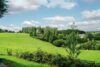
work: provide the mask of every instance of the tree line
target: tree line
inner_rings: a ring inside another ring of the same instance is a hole
[[[14,33],[14,31],[7,30],[3,29],[0,29],[0,33]]]
[[[80,44],[80,47],[78,48],[87,49],[100,49],[100,47],[96,45],[97,46],[93,45],[96,43],[93,43],[97,40],[100,40],[100,36],[99,38],[100,33],[94,33],[94,34],[80,30],[76,29],[72,29],[62,30],[58,30],[57,28],[45,27],[44,28],[40,27],[23,27],[21,31],[19,32],[26,33],[30,34],[31,37],[40,39],[41,40],[49,42],[58,47],[63,47],[65,45],[69,45],[68,39],[69,41],[70,39],[69,35],[70,36],[74,31],[74,35],[77,35],[77,38],[76,36],[78,44]],[[85,36],[81,37],[81,35],[82,34]]]
[[[71,34],[69,33],[75,32],[75,36],[78,32],[78,34],[85,34],[86,32],[76,29],[74,30],[70,29],[66,30],[58,30],[57,28],[45,27],[46,28],[38,27],[24,27],[23,26],[22,31],[19,31],[25,33],[29,33],[31,37],[34,37],[42,40],[45,41],[49,42],[55,45],[56,46],[60,47],[64,45],[65,45],[66,41],[66,39],[68,36],[69,35]],[[83,40],[78,36],[77,40],[80,42],[82,42],[79,40]],[[85,40],[82,41],[85,42]]]

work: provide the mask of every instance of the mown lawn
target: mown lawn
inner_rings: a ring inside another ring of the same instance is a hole
[[[20,33],[0,33],[0,54],[6,54],[7,49],[12,49],[13,51],[13,53],[17,51],[22,52],[29,51],[30,52],[34,52],[39,49],[40,49],[48,53],[55,54],[61,54],[65,56],[67,56],[67,53],[64,48],[62,48],[56,47],[51,44],[47,42],[42,41],[34,38],[31,38],[28,34]],[[83,60],[96,61],[94,62],[100,63],[100,51],[98,50],[82,50],[80,55],[79,58]],[[97,45],[100,45],[100,42],[98,41]]]
[[[54,46],[51,44],[47,42],[42,41],[34,38],[31,38],[28,34],[20,33],[0,33],[0,53],[4,54],[5,53],[6,54],[7,49],[11,49],[16,52],[17,51],[21,51],[22,52],[26,51],[33,52],[37,50],[38,49],[40,49],[46,52],[54,54],[60,53],[58,54],[65,54],[66,50],[65,52],[63,48],[59,48]]]
[[[100,63],[100,51],[98,50],[82,50],[81,54],[79,56],[80,59],[82,60],[95,61],[96,63]]]
[[[100,47],[100,41],[97,41],[97,45],[99,45]]]
[[[1,59],[6,59],[8,61],[6,62],[10,64],[10,61],[13,66],[14,67],[49,67],[49,65],[43,64],[39,64],[34,62],[34,63],[23,59],[15,58],[17,57],[7,56],[0,56]]]

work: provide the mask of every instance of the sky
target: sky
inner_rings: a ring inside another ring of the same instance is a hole
[[[74,21],[76,26],[76,27],[81,30],[88,31],[100,31],[100,0],[8,0],[8,12],[3,16],[5,17],[0,18],[0,28],[15,31],[21,30],[22,27],[27,27],[34,26],[39,27],[37,26],[46,27],[44,26],[57,27],[59,29],[66,29],[70,28],[71,25]]]

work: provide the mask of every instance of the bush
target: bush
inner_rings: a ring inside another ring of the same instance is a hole
[[[87,38],[79,38],[78,41],[78,43],[84,43],[88,41]]]
[[[96,50],[96,41],[92,40],[93,41],[89,41],[79,46],[81,47],[78,48],[82,49],[95,50]]]
[[[87,39],[92,40],[94,39],[94,35],[91,33],[87,33],[86,36]]]
[[[40,63],[44,63],[48,62],[48,58],[46,53],[40,50],[39,50],[35,53],[34,54],[33,61]]]
[[[58,54],[52,57],[52,59],[51,64],[59,67],[63,67],[63,64],[66,63],[67,58],[62,56],[59,54]]]
[[[12,50],[13,49],[7,49],[7,55],[12,56],[13,55]]]
[[[54,41],[53,40],[53,44],[56,46],[60,47],[64,45],[65,44],[65,40],[61,39],[59,39]]]
[[[100,67],[100,64],[97,64],[93,61],[88,61],[75,59],[68,59],[63,57],[59,55],[57,55],[53,61],[52,65],[53,63],[54,66],[52,67]]]
[[[46,53],[39,49],[39,50],[34,53],[25,52],[20,55],[20,59],[21,58],[35,62],[42,63],[46,63],[50,64],[52,59],[53,55],[49,54]]]
[[[100,50],[100,45],[96,45],[95,49],[98,50]]]
[[[60,39],[64,39],[64,34],[58,34],[58,37],[56,38]]]
[[[100,36],[94,36],[95,41],[96,40],[100,40]]]
[[[32,61],[34,55],[32,54],[34,53],[25,52],[23,53],[21,53],[20,58],[26,59]]]
[[[77,60],[79,59],[75,60],[77,59],[69,59],[66,57],[64,57],[59,54],[55,55],[49,54],[45,52],[44,52],[40,49],[38,50],[34,53],[27,52],[21,53],[20,54],[20,58],[21,58],[31,61],[41,63],[46,63],[50,65],[52,66],[50,67],[56,67],[54,66],[59,67],[74,67],[72,66],[77,67],[100,67],[100,64],[95,64],[95,62],[89,61]],[[8,53],[9,53],[9,52],[8,51]]]

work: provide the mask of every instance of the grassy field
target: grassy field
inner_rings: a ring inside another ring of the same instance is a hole
[[[23,34],[17,33],[0,33],[0,53],[4,54],[5,53],[6,54],[7,49],[12,49],[14,51],[23,51],[21,52],[28,51],[33,52],[37,50],[38,49],[40,49],[46,52],[54,54],[60,53],[58,54],[65,54],[65,52],[63,48],[58,48],[47,42],[42,41],[34,38],[32,38],[27,34],[25,34],[21,33]]]
[[[9,63],[10,61],[13,66],[14,67],[50,67],[48,65],[44,64],[40,64],[33,62],[35,63],[25,60],[14,57],[10,56],[0,56],[0,58],[5,59],[6,59]]]
[[[98,50],[83,50],[79,56],[80,59],[82,60],[95,61],[96,63],[100,63],[100,51]]]
[[[100,45],[100,41],[97,41],[97,45]]]
[[[19,51],[23,52],[27,51],[34,52],[40,48],[42,50],[49,53],[54,54],[61,54],[65,56],[67,55],[67,52],[63,49],[65,48],[62,48],[56,47],[51,44],[47,42],[42,41],[34,38],[31,38],[28,34],[20,33],[0,33],[0,54],[6,54],[7,49],[12,49],[13,51],[14,52]],[[83,60],[96,61],[94,62],[100,63],[100,51],[96,50],[92,51],[94,50],[82,50],[80,55],[79,58]],[[99,40],[97,44],[100,45],[100,44]]]

